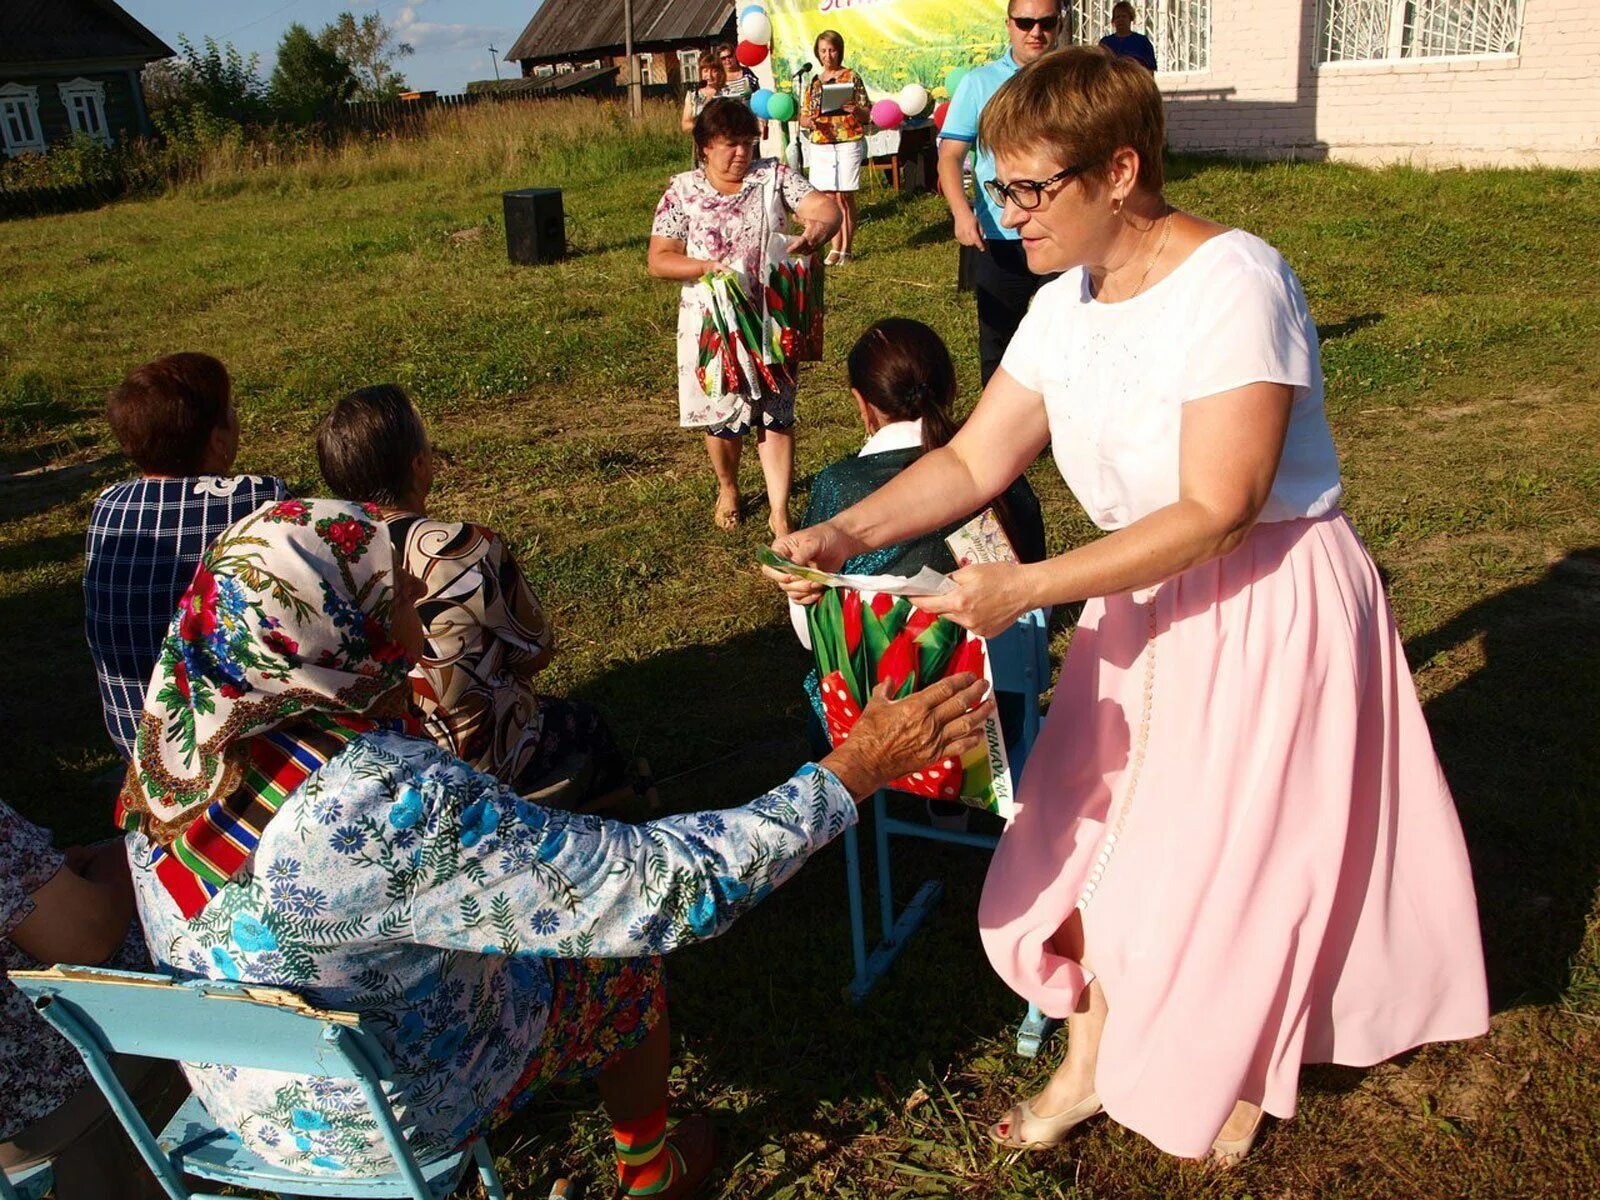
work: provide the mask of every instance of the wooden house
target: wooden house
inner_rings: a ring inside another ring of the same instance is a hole
[[[613,86],[620,89],[627,84],[622,0],[544,0],[508,53],[505,61],[517,63],[523,77],[542,77],[602,67],[616,67]],[[647,93],[680,92],[698,81],[699,54],[713,41],[734,40],[734,8],[730,0],[633,0],[634,46],[640,81]]]
[[[151,132],[140,75],[147,63],[173,56],[174,52],[112,0],[6,0],[0,7],[0,150],[9,156],[43,152],[51,145],[81,135],[110,143]]]

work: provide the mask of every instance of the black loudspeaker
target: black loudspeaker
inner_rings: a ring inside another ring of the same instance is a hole
[[[971,291],[975,289],[980,256],[984,251],[974,247],[958,243],[958,261],[957,288],[958,292]]]
[[[508,257],[513,264],[531,265],[559,260],[566,256],[566,245],[562,191],[554,188],[529,188],[502,193]]]

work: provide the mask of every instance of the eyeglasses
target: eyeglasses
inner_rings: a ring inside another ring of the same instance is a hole
[[[1040,18],[1022,17],[1012,17],[1008,18],[1017,28],[1025,33],[1031,32],[1037,26],[1047,33],[1056,32],[1061,20],[1059,14]]]
[[[1039,207],[1045,189],[1055,183],[1072,178],[1084,172],[1087,168],[1083,166],[1070,166],[1043,180],[1015,180],[1008,184],[1002,184],[995,180],[986,180],[983,184],[985,191],[997,207],[1003,208],[1008,200],[1024,211],[1033,211]]]

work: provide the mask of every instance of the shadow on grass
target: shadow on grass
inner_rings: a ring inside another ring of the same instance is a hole
[[[1493,1003],[1497,1009],[1547,1002],[1566,991],[1578,975],[1593,979],[1593,963],[1585,964],[1584,941],[1600,877],[1600,802],[1592,789],[1600,773],[1600,545],[1573,551],[1533,582],[1484,599],[1441,627],[1406,646],[1413,668],[1481,639],[1484,664],[1425,707],[1430,726],[1460,811],[1473,860]]]

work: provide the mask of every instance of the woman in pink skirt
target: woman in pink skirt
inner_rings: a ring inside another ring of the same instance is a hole
[[[919,535],[988,502],[1050,445],[1066,483],[1106,536],[1037,565],[986,564],[957,571],[954,591],[918,603],[991,636],[1034,607],[1087,602],[981,899],[980,928],[992,964],[1014,990],[1069,1023],[1066,1058],[1042,1093],[1015,1105],[990,1131],[1006,1147],[1054,1146],[1078,1123],[1104,1112],[1172,1154],[1230,1164],[1249,1151],[1264,1113],[1292,1117],[1302,1062],[1369,1065],[1424,1042],[1472,1037],[1487,1030],[1487,1003],[1476,909],[1464,844],[1375,567],[1338,504],[1341,481],[1323,404],[1316,329],[1299,282],[1279,254],[1258,238],[1173,209],[1162,197],[1163,101],[1147,70],[1095,47],[1054,52],[1018,74],[986,106],[979,137],[994,149],[1004,223],[1019,229],[1032,272],[1064,274],[1041,290],[975,411],[952,441],[837,518],[774,543],[789,558],[831,568],[852,555]],[[777,576],[794,599],[813,598],[809,584]]]

